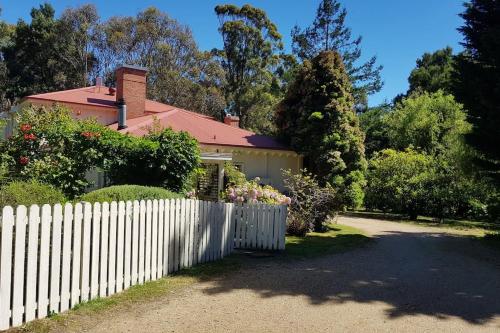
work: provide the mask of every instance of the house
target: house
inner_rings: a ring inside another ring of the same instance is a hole
[[[116,89],[103,86],[98,80],[95,86],[28,96],[22,101],[21,106],[28,103],[47,106],[57,103],[64,105],[72,110],[75,118],[95,117],[100,123],[120,132],[136,136],[141,136],[147,133],[147,128],[157,122],[163,127],[170,127],[176,131],[185,131],[191,134],[199,143],[202,152],[201,156],[202,162],[207,171],[204,182],[200,185],[201,195],[207,197],[216,197],[223,188],[224,170],[224,162],[231,161],[250,178],[260,177],[262,183],[269,184],[280,190],[284,189],[281,169],[290,169],[294,172],[298,172],[302,166],[302,157],[298,154],[270,137],[261,135],[239,128],[239,121],[238,117],[226,116],[223,123],[211,117],[146,99],[146,68],[125,65],[116,69]]]

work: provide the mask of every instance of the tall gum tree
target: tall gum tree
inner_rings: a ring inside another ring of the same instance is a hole
[[[267,93],[271,93],[273,82],[273,66],[277,65],[279,61],[278,53],[283,47],[277,27],[271,21],[263,10],[247,5],[240,7],[233,5],[219,5],[215,7],[215,12],[219,20],[219,31],[223,40],[223,50],[212,50],[218,56],[226,74],[225,96],[228,104],[228,111],[240,117],[240,125],[246,129],[252,123],[251,119],[255,104]]]

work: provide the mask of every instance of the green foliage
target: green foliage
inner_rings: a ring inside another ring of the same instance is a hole
[[[19,21],[13,30],[7,25],[0,21],[0,85],[7,88],[0,90],[0,107],[6,108],[14,101],[29,94],[69,89],[88,85],[96,76],[104,76],[108,85],[114,82],[114,71],[119,64],[133,64],[148,67],[148,97],[166,103],[220,118],[226,103],[220,86],[224,83],[224,71],[210,52],[202,52],[197,47],[190,29],[152,6],[140,12],[134,17],[127,16],[113,17],[101,22],[95,5],[87,4],[64,10],[59,18],[55,18],[54,8],[48,4],[44,4],[31,10],[31,22]]]
[[[439,217],[465,217],[477,219],[485,219],[488,210],[487,203],[488,196],[493,190],[488,184],[464,173],[457,164],[451,162],[442,156],[435,156],[410,149],[403,151],[396,151],[391,148],[378,153],[370,160],[365,202],[368,209],[377,209],[388,212],[407,214],[410,218],[415,219],[418,214]]]
[[[7,111],[10,107],[11,102],[8,98],[7,93],[7,89],[9,82],[9,75],[7,65],[5,61],[4,53],[5,49],[11,46],[14,27],[5,22],[0,20],[0,88],[0,113]],[[1,8],[0,11],[1,14]]]
[[[454,91],[458,100],[463,103],[468,111],[468,119],[473,126],[473,130],[466,136],[466,141],[480,153],[476,161],[476,167],[480,168],[486,176],[494,178],[498,184],[500,180],[500,147],[498,143],[500,123],[500,42],[498,37],[500,33],[500,6],[497,0],[472,0],[464,4],[465,10],[460,16],[465,20],[464,24],[459,30],[464,37],[464,52],[458,56],[456,74],[454,78]]]
[[[29,206],[33,204],[50,204],[63,203],[67,200],[62,192],[52,186],[41,183],[35,180],[28,181],[14,181],[0,188],[0,208],[9,205],[14,207],[21,205]]]
[[[281,37],[275,25],[269,19],[264,11],[247,4],[241,7],[229,4],[215,6],[215,12],[220,22],[219,30],[223,40],[223,49],[213,51],[218,56],[226,74],[225,94],[229,110],[232,114],[240,117],[240,125],[244,128],[251,128],[265,133],[273,130],[268,128],[272,123],[272,107],[275,103],[272,97],[268,95],[273,93],[274,78],[272,74],[273,66],[279,65],[279,58],[275,53],[283,48]],[[260,113],[254,118],[253,113]]]
[[[142,139],[129,136],[123,137],[118,134],[112,134],[104,137],[104,145],[107,150],[109,158],[105,161],[105,169],[112,184],[132,184],[163,187],[178,192],[186,190],[192,173],[196,170],[199,164],[199,149],[197,141],[185,132],[178,133],[169,128],[159,131],[152,131]]]
[[[94,119],[74,120],[68,109],[57,105],[52,108],[30,106],[16,113],[16,122],[20,127],[9,140],[3,142],[4,162],[8,165],[10,174],[22,179],[35,179],[52,185],[60,189],[70,198],[80,195],[89,184],[85,177],[86,172],[94,168],[100,168],[107,172],[112,184],[131,184],[160,186],[175,191],[182,191],[199,163],[199,149],[197,141],[184,132],[177,133],[170,129],[156,131],[152,130],[145,137],[139,138],[124,135],[100,125]]]
[[[17,22],[11,44],[5,48],[4,56],[9,74],[8,96],[11,100],[35,93],[47,92],[83,86],[85,75],[85,67],[77,59],[82,57],[78,54],[79,48],[77,44],[79,40],[72,39],[62,22],[56,19],[54,9],[50,4],[46,3],[31,10],[31,22],[27,23],[22,19]],[[82,56],[87,58],[87,53]]]
[[[353,39],[351,29],[345,26],[345,20],[348,13],[337,0],[322,0],[318,7],[316,16],[312,25],[302,30],[297,26],[292,29],[293,51],[301,60],[310,60],[323,51],[335,51],[340,53],[343,60],[353,88],[353,94],[356,102],[356,106],[364,110],[367,105],[367,96],[380,91],[383,85],[380,75],[383,66],[376,66],[376,56],[372,57],[367,61],[361,64],[359,63],[362,55],[361,48],[361,42],[362,38],[359,36]]]
[[[455,101],[454,97],[439,91],[433,93],[425,92],[416,92],[405,98],[392,109],[372,116],[371,111],[361,117],[367,129],[367,136],[370,141],[375,137],[373,133],[381,134],[387,138],[388,146],[399,150],[384,150],[375,154],[370,163],[366,201],[366,207],[410,215],[413,219],[418,214],[440,217],[452,217],[486,219],[489,212],[494,211],[494,203],[489,198],[495,195],[496,191],[485,179],[480,177],[471,162],[478,154],[464,143],[464,137],[470,130],[471,126],[466,119],[466,114],[461,104]]]
[[[409,85],[408,95],[414,92],[427,92],[432,93],[440,90],[447,94],[452,94],[452,76],[454,69],[455,59],[453,55],[453,51],[450,46],[432,53],[425,53],[421,58],[417,59],[416,68],[412,70],[408,79]]]
[[[339,192],[342,196],[341,200],[346,207],[353,209],[358,209],[362,207],[364,202],[364,189],[367,184],[364,173],[359,170],[353,170],[345,177],[345,181],[341,185]]]
[[[455,146],[459,145],[463,139],[463,135],[470,130],[470,125],[466,120],[466,115],[461,104],[455,101],[453,95],[445,95],[443,92],[439,91],[435,93],[430,93],[424,92],[420,94],[415,94],[405,99],[399,104],[395,108],[393,112],[387,114],[384,121],[386,125],[391,146],[400,149],[404,149],[410,146],[420,149],[428,153],[435,154],[443,153]]]
[[[416,152],[410,149],[403,152],[399,152],[391,149],[387,149],[376,154],[370,161],[368,176],[368,185],[366,189],[366,197],[365,199],[366,207],[372,209],[379,209],[385,212],[389,211],[407,214],[414,218],[425,210],[426,204],[426,196],[431,185],[433,172],[432,158],[428,155]]]
[[[360,126],[365,134],[365,143],[364,141],[367,156],[372,156],[376,152],[389,147],[389,138],[387,128],[385,121],[386,117],[392,112],[392,107],[387,102],[379,106],[370,108],[365,112],[359,115]]]
[[[71,198],[83,192],[84,188],[89,185],[85,177],[86,171],[94,167],[101,166],[104,160],[106,151],[100,148],[99,143],[101,136],[111,131],[93,120],[87,120],[77,121],[73,120],[69,110],[57,105],[52,108],[30,106],[16,113],[15,120],[19,127],[9,139],[3,143],[6,162],[9,166],[11,175],[21,179],[36,179],[60,189]]]
[[[106,81],[110,83],[114,80],[114,70],[120,64],[133,64],[148,67],[148,97],[161,102],[220,118],[225,105],[225,101],[220,85],[224,83],[224,71],[209,52],[203,52],[199,50],[189,28],[172,18],[167,14],[154,7],[150,7],[134,16],[114,16],[101,23],[97,32],[90,45],[96,52],[96,59],[101,73],[106,77]]]
[[[225,176],[227,179],[228,184],[233,185],[240,185],[244,184],[247,180],[245,174],[239,170],[230,162],[226,162],[224,166],[224,170]]]
[[[350,186],[350,190],[357,191],[349,184],[344,184],[346,177],[354,171],[359,171],[363,172],[366,168],[366,161],[364,155],[363,134],[359,127],[358,119],[353,109],[353,101],[349,79],[339,54],[331,51],[321,53],[311,61],[305,60],[294,81],[290,85],[285,97],[278,107],[278,124],[283,140],[297,151],[305,155],[305,165],[317,178],[321,185],[328,183],[346,190]],[[355,202],[345,202],[350,206]],[[353,195],[340,196],[347,198]]]
[[[291,200],[287,222],[287,233],[291,235],[302,236],[313,230],[318,231],[324,231],[326,222],[331,217],[337,213],[341,206],[340,201],[335,190],[328,184],[324,187],[321,187],[315,177],[304,169],[298,174],[294,174],[289,170],[283,170],[284,183]]]
[[[158,187],[149,187],[137,185],[118,185],[99,189],[85,194],[80,197],[79,200],[92,203],[95,202],[128,201],[152,199],[170,199],[183,198],[183,195]]]

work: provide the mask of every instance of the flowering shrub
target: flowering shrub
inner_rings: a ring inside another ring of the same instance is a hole
[[[191,199],[197,199],[197,193],[196,189],[193,189],[185,193],[186,198]]]
[[[262,203],[276,205],[283,204],[288,205],[292,202],[290,198],[280,193],[275,189],[267,184],[263,186],[259,185],[260,178],[255,178],[254,180],[246,182],[240,185],[229,186],[225,192],[224,198],[228,201],[238,203]]]
[[[59,189],[66,195],[71,198],[82,192],[88,184],[85,175],[86,171],[93,167],[101,166],[106,152],[99,147],[93,140],[94,137],[99,137],[101,133],[110,130],[92,120],[76,121],[72,119],[70,111],[63,107],[59,106],[48,108],[31,106],[23,109],[16,114],[15,121],[19,126],[7,141],[2,142],[2,151],[5,152],[2,162],[8,165],[9,173],[15,178],[22,180],[29,180],[34,179],[46,184],[49,184]]]
[[[73,120],[70,110],[58,105],[51,108],[31,106],[23,109],[16,114],[16,123],[20,125],[9,139],[0,143],[0,151],[5,152],[1,156],[1,165],[7,165],[8,173],[19,180],[29,180],[34,179],[58,188],[69,198],[73,198],[83,193],[89,183],[85,176],[87,171],[96,168],[105,170],[112,184],[132,184],[158,186],[177,191],[182,189],[189,176],[199,164],[199,150],[197,142],[185,132],[177,133],[170,129],[159,130],[148,134],[142,138],[133,137],[121,134],[97,123],[95,119]]]
[[[260,180],[258,177],[250,181],[246,180],[245,175],[230,163],[226,163],[225,168],[225,173],[228,181],[228,185],[222,196],[225,201],[237,203],[262,203],[276,205],[283,204],[288,205],[292,202],[290,198],[282,194],[271,186],[267,185],[263,186],[259,184]]]
[[[292,202],[289,209],[289,213],[287,221],[287,232],[292,235],[303,236],[307,233],[314,230],[320,232],[325,230],[325,222],[337,212],[341,207],[341,201],[334,189],[327,183],[326,187],[321,187],[315,177],[304,169],[300,174],[292,174],[290,170],[283,171],[285,185],[289,192]]]

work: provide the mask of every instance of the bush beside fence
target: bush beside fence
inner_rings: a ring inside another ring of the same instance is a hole
[[[100,297],[106,297],[135,285],[160,278],[170,273],[201,263],[219,259],[229,254],[236,248],[279,250],[284,248],[287,206],[255,205],[240,205],[181,199],[166,200],[88,203],[45,205],[41,207],[34,205],[29,208],[18,206],[16,210],[9,206],[4,207],[1,220],[0,267],[0,329],[4,329],[55,313],[62,312],[80,303]]]

